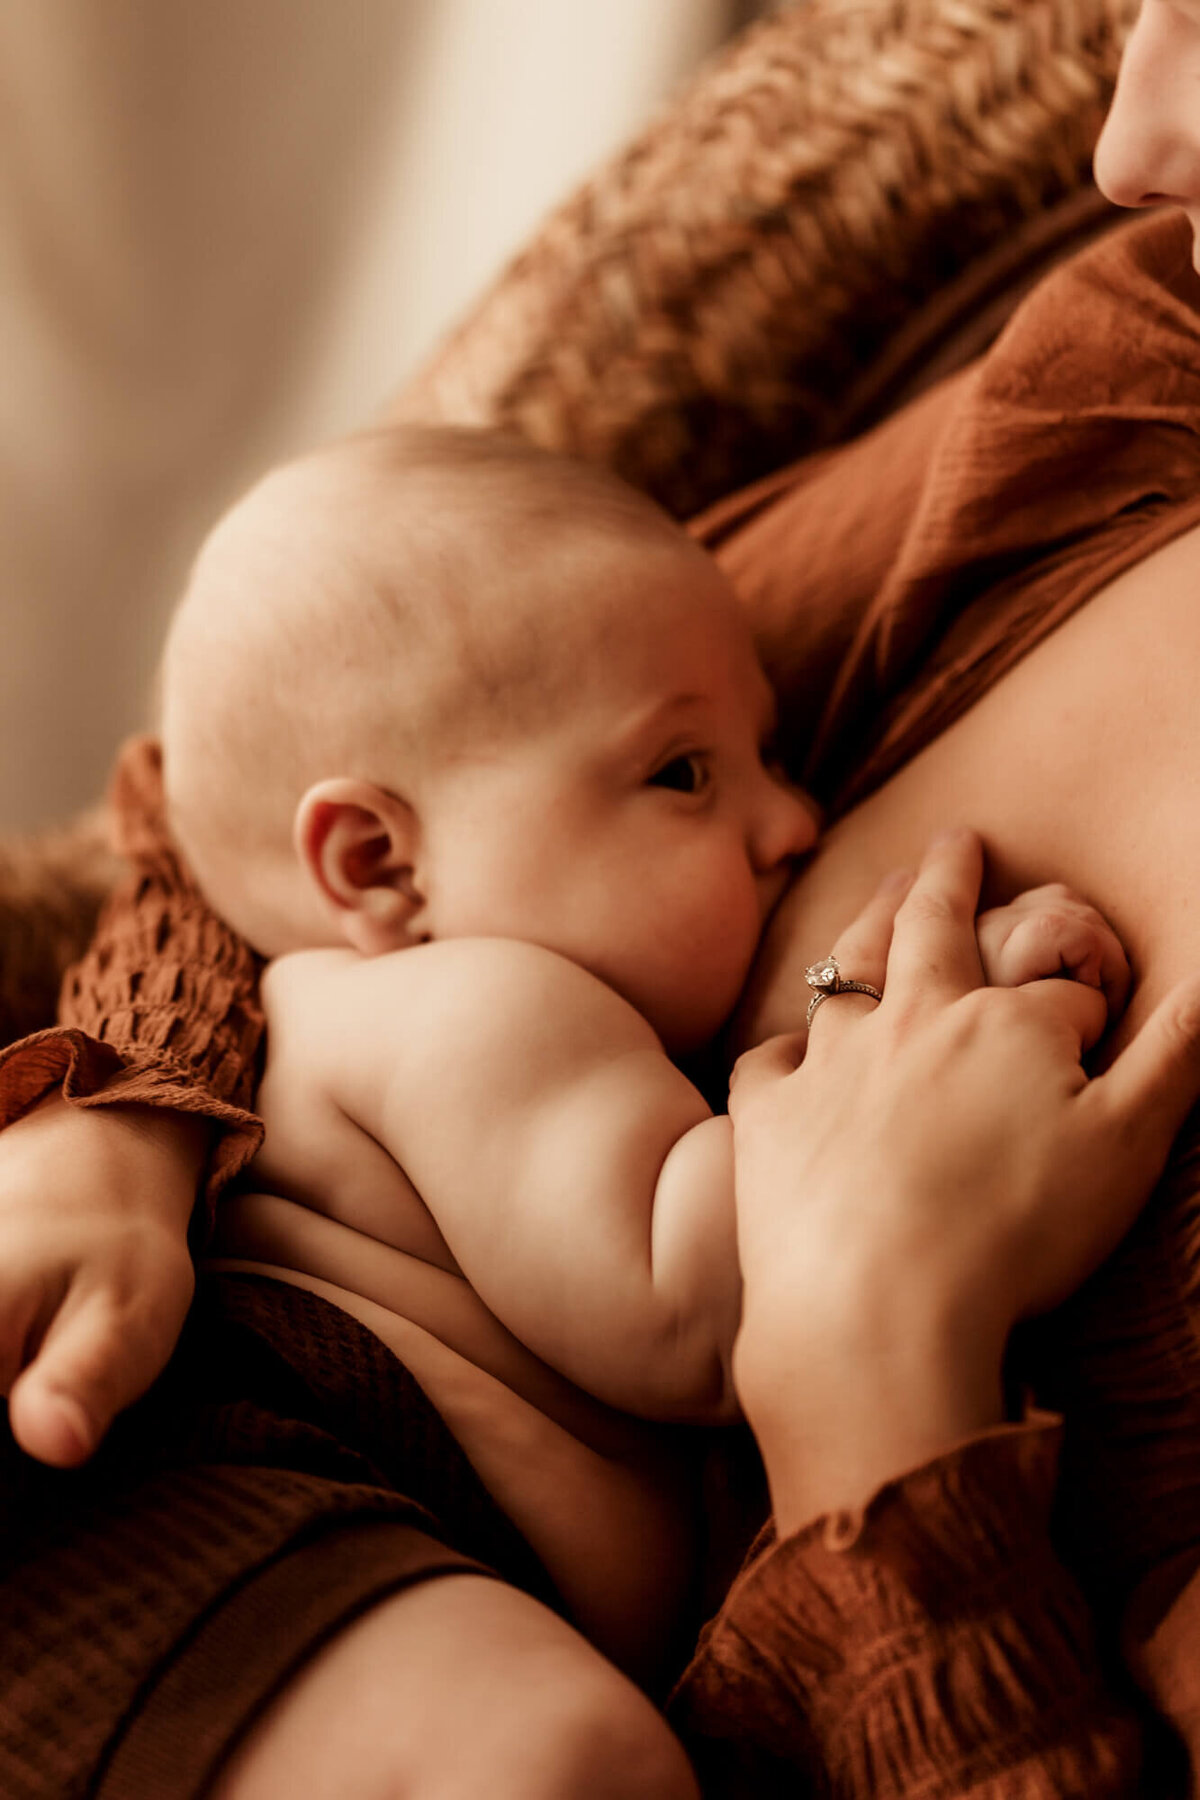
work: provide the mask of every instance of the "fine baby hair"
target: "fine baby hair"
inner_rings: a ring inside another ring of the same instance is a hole
[[[440,758],[478,755],[497,734],[525,731],[549,708],[569,701],[586,583],[581,579],[606,560],[637,605],[639,572],[655,554],[706,560],[664,512],[607,471],[543,451],[498,433],[447,427],[392,427],[359,434],[268,473],[220,520],[202,547],[169,632],[161,672],[161,725],[171,828],[212,902],[257,947],[271,954],[310,934],[287,929],[296,902],[292,837],[297,803],[312,783],[335,772],[389,786]]]

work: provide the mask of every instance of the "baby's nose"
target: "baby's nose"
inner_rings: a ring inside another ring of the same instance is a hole
[[[781,778],[771,777],[770,789],[756,844],[756,859],[761,868],[768,871],[787,861],[803,855],[812,849],[819,836],[821,817],[817,803],[802,790]]]

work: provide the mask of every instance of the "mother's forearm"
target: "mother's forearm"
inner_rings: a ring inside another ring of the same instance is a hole
[[[800,1306],[794,1291],[756,1292],[750,1297],[733,1358],[737,1393],[763,1456],[779,1535],[784,1536],[820,1515],[860,1509],[884,1483],[915,1468],[1004,1419],[1000,1348],[930,1293],[896,1285],[893,1272],[879,1269],[873,1282],[860,1276],[846,1293],[807,1295]]]

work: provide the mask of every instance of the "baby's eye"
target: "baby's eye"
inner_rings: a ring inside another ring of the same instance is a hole
[[[707,786],[710,779],[710,772],[705,758],[696,752],[675,756],[649,777],[649,785],[689,794],[697,794]]]

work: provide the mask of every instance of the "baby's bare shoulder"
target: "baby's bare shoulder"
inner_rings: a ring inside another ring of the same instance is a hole
[[[431,943],[384,960],[396,964],[395,975],[408,1001],[424,1019],[439,1021],[439,1036],[449,1033],[459,1038],[468,1033],[481,1045],[504,1041],[528,1054],[536,1047],[551,1049],[574,1042],[583,1047],[611,1046],[662,1051],[653,1027],[623,997],[587,969],[556,952],[528,942],[499,938],[460,938]]]
[[[445,998],[456,990],[493,997],[510,989],[514,996],[558,990],[581,992],[588,986],[619,999],[594,976],[558,953],[527,942],[507,938],[463,937],[434,941],[369,958],[347,948],[317,948],[288,953],[269,963],[262,977],[262,993],[267,1007],[287,1005],[295,995],[366,991],[416,995],[437,989]]]
[[[578,964],[541,946],[509,938],[461,938],[442,940],[369,959],[338,949],[300,952],[280,959],[267,970],[263,990],[269,1035],[310,1046],[319,1032],[322,1063],[330,1076],[379,1056],[396,1080],[424,1089],[432,1070],[452,1063],[461,1081],[470,1082],[472,1070],[486,1069],[490,1083],[517,1084],[558,1074],[567,1079],[589,1063],[631,1053],[666,1059],[659,1040],[646,1020],[614,990]]]

